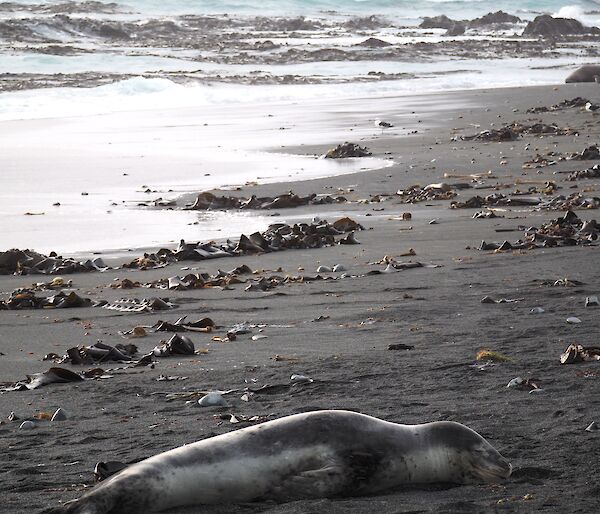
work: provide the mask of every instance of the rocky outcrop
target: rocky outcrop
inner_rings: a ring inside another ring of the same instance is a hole
[[[523,33],[524,36],[558,37],[572,35],[600,34],[600,29],[593,27],[587,27],[577,20],[568,18],[555,18],[549,15],[540,15],[528,23]]]

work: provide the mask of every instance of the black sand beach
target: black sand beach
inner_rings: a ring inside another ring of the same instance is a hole
[[[76,345],[135,343],[143,355],[172,334],[159,332],[132,341],[123,339],[118,332],[164,320],[211,318],[219,327],[209,333],[188,333],[197,348],[208,353],[157,359],[156,365],[108,372],[112,377],[0,394],[0,433],[4,455],[0,484],[0,512],[34,512],[78,497],[94,484],[93,469],[97,461],[131,461],[247,425],[230,422],[229,415],[278,417],[318,409],[349,409],[407,425],[447,419],[468,425],[492,443],[513,465],[513,476],[501,485],[409,488],[371,497],[192,508],[178,512],[236,513],[449,512],[596,512],[598,505],[598,433],[584,430],[593,421],[599,422],[600,362],[560,363],[560,354],[571,344],[598,346],[600,307],[585,307],[585,297],[600,294],[597,244],[478,251],[481,241],[502,243],[523,238],[524,227],[538,227],[566,212],[519,205],[499,205],[492,219],[472,219],[483,208],[449,209],[450,202],[497,193],[505,194],[554,181],[559,188],[552,194],[532,193],[525,196],[549,198],[584,190],[586,198],[598,195],[599,178],[566,181],[567,172],[590,168],[599,161],[563,160],[542,168],[522,169],[536,154],[580,152],[599,142],[598,117],[579,106],[534,114],[526,110],[580,97],[599,102],[598,84],[569,85],[460,92],[434,95],[446,109],[424,115],[417,96],[403,126],[399,124],[371,140],[356,140],[377,156],[394,158],[395,166],[377,171],[311,181],[246,187],[234,193],[241,196],[278,194],[290,189],[301,195],[341,192],[349,203],[278,210],[273,222],[292,222],[317,216],[331,221],[347,215],[366,227],[354,235],[361,244],[276,252],[198,262],[180,262],[152,271],[122,270],[64,275],[78,294],[93,300],[166,296],[178,306],[171,311],[132,314],[91,307],[86,308],[0,311],[0,381],[13,382],[56,365],[41,359],[50,352],[61,354]],[[320,273],[337,279],[286,284],[264,292],[244,291],[246,284],[181,291],[109,288],[116,278],[145,282],[192,272],[214,273],[244,264],[261,272],[255,276],[317,275],[317,267],[343,264],[347,273]],[[512,141],[492,142],[451,138],[499,128],[515,121],[525,124],[544,123],[575,129],[580,135],[523,135]],[[396,190],[442,182],[471,184],[453,199],[401,204]],[[201,408],[182,399],[167,401],[169,393],[239,389],[227,396],[230,407]],[[6,299],[12,290],[54,277],[0,275],[0,299]],[[276,388],[272,394],[256,394],[242,401],[243,388],[289,384],[292,373],[314,378],[312,384]],[[22,421],[61,407],[69,418],[61,422],[38,421],[32,430],[18,429]],[[226,343],[212,340],[242,321],[254,325],[251,332]],[[398,262],[419,262],[425,266],[369,276],[371,270],[385,270],[384,255]],[[395,114],[393,98],[361,101],[361,117],[368,108],[380,113],[385,101],[390,117]],[[516,376],[531,380],[541,390],[532,392],[506,387]],[[484,348],[506,355],[507,362],[476,361],[475,355]],[[324,141],[323,146],[294,148],[297,153],[320,154],[341,141]],[[583,221],[597,218],[597,210],[574,210]],[[392,195],[387,201],[364,203],[370,195]],[[160,375],[188,377],[184,380],[156,381]],[[414,346],[411,350],[388,350],[398,343]],[[481,303],[486,298],[515,300],[507,303]],[[57,365],[77,371],[95,366]],[[352,119],[351,105],[339,123]],[[566,323],[569,317],[579,317],[581,324]],[[543,307],[544,313],[530,314],[534,307]],[[479,183],[465,175],[481,174]],[[104,369],[124,366],[107,362]],[[9,422],[11,411],[21,419]],[[397,219],[409,211],[411,220]]]

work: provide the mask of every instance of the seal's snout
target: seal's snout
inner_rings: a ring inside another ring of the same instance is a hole
[[[478,476],[482,481],[487,483],[492,482],[499,482],[508,478],[512,472],[512,466],[509,461],[500,455],[497,451],[494,450],[486,453],[485,458],[474,464],[475,469]]]

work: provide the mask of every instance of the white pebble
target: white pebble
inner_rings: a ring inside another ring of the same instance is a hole
[[[59,421],[63,421],[67,419],[67,416],[65,412],[62,408],[58,408],[53,415],[51,419],[51,422]]]
[[[221,393],[217,392],[210,392],[198,400],[198,404],[203,407],[214,406],[227,406],[228,404],[224,397],[223,397]]]
[[[579,318],[575,317],[569,317],[566,319],[567,323],[574,324],[578,324],[582,322]]]

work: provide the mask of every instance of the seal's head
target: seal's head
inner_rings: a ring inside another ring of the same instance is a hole
[[[456,470],[460,470],[458,476],[454,474],[455,481],[461,483],[488,483],[499,482],[509,477],[512,471],[512,466],[495,448],[476,432],[465,426],[454,422],[438,422],[432,429],[432,435],[443,442],[447,452],[447,457],[452,467]]]

